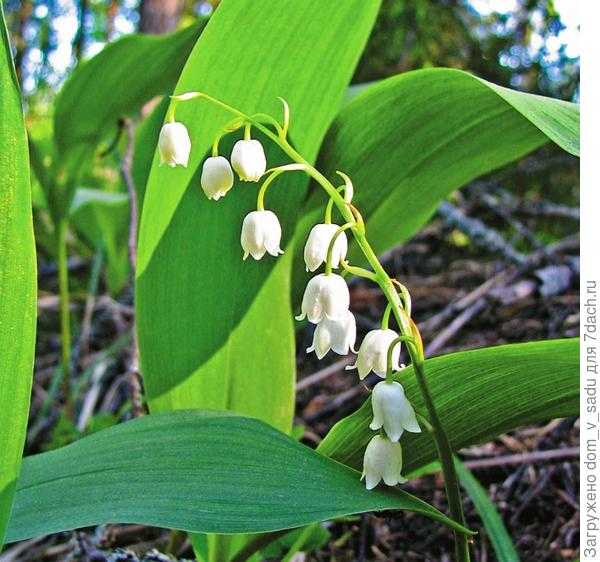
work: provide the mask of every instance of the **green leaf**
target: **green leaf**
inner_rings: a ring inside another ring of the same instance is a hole
[[[111,293],[116,294],[123,288],[127,281],[130,272],[128,251],[129,215],[129,196],[124,193],[113,193],[95,189],[80,188],[76,192],[71,206],[70,215],[72,224],[84,237],[93,248],[101,248],[105,252],[107,260],[106,280]]]
[[[3,10],[0,4],[0,159],[0,419],[0,550],[2,545],[7,522],[9,517],[25,439],[32,379],[36,320],[36,264],[32,220],[28,151],[19,88],[13,64]]]
[[[374,510],[403,509],[420,513],[459,530],[467,531],[424,502],[397,488],[383,488],[367,492],[357,472],[325,457],[260,421],[222,412],[187,411],[146,416],[96,433],[61,449],[24,459],[7,539],[14,541],[61,531],[107,523],[136,523],[196,532],[229,533],[263,532],[296,527],[348,514]]]
[[[147,187],[139,237],[136,298],[141,364],[152,411],[188,408],[230,409],[260,418],[285,431],[290,431],[294,404],[294,344],[293,313],[289,302],[292,247],[280,259],[242,262],[239,236],[243,216],[256,206],[257,185],[237,183],[227,197],[217,202],[207,200],[199,187],[200,164],[212,145],[213,137],[233,116],[202,99],[178,104],[176,118],[188,127],[193,145],[188,169],[160,167],[156,154]],[[342,3],[323,3],[316,0],[288,3],[273,0],[257,1],[224,1],[213,16],[189,58],[176,89],[176,93],[199,90],[215,96],[247,112],[269,112],[280,116],[282,107],[276,96],[283,96],[293,109],[291,132],[297,147],[312,161],[342,97],[375,18],[379,3],[352,0]],[[284,230],[284,246],[289,243],[299,207],[305,197],[307,181],[300,173],[271,188],[266,204],[277,212]],[[269,166],[275,165],[282,155],[268,150]],[[234,138],[229,138],[220,149],[227,155]]]
[[[579,408],[579,339],[568,339],[499,346],[450,354],[425,361],[425,372],[438,413],[454,449],[486,441],[502,433],[523,425],[576,414]],[[369,398],[358,411],[337,423],[317,448],[320,452],[350,466],[360,468],[365,447],[373,433],[369,428],[372,412]],[[428,434],[403,434],[402,441],[405,454],[405,472],[409,473],[427,464],[436,458],[435,445]],[[399,379],[417,411],[424,412],[424,407],[412,368],[408,366]]]
[[[129,115],[155,96],[169,92],[176,81],[190,52],[206,23],[204,19],[191,26],[173,34],[161,36],[130,34],[107,46],[98,54],[76,68],[67,81],[57,97],[55,104],[54,127],[56,145],[59,155],[63,155],[81,144],[95,146],[108,137],[116,135],[119,118]]]
[[[519,562],[519,557],[511,538],[507,531],[501,518],[493,503],[482,486],[471,472],[459,459],[455,458],[455,467],[462,486],[466,490],[482,520],[495,552],[498,562]]]
[[[407,240],[423,226],[443,199],[475,178],[517,159],[551,140],[572,154],[579,154],[579,109],[577,105],[559,100],[513,91],[485,81],[463,71],[448,69],[429,69],[409,72],[382,81],[368,88],[343,108],[330,128],[319,157],[319,167],[332,178],[336,169],[346,172],[355,184],[355,202],[367,221],[369,240],[379,254]],[[320,192],[314,194],[308,206],[312,211],[303,220],[298,235],[303,240],[313,223],[317,222],[324,197]],[[299,256],[296,264],[295,293],[297,298],[303,278]]]
[[[98,54],[75,69],[56,98],[54,116],[54,154],[51,174],[52,188],[48,194],[48,203],[53,221],[57,223],[68,214],[75,190],[99,143],[106,140],[113,142],[117,139],[120,119],[139,109],[144,103],[156,96],[170,91],[178,77],[189,53],[206,23],[204,19],[183,30],[166,36],[153,36],[138,34],[129,35],[109,45]]]

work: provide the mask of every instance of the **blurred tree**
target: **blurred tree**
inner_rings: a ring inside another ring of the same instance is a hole
[[[175,29],[182,14],[185,4],[183,0],[141,0],[139,10],[140,14],[139,27],[139,31],[144,33],[157,34],[166,33]]]
[[[15,66],[18,78],[21,80],[22,68],[26,47],[26,43],[24,35],[25,25],[31,15],[32,9],[32,3],[27,0],[23,0],[20,7],[17,11],[15,18],[14,32],[12,38],[15,49]]]
[[[507,3],[490,0],[384,0],[376,26],[355,75],[354,82],[370,81],[408,70],[431,66],[446,66],[466,69],[497,83],[533,92],[569,99],[577,96],[579,77],[579,60],[568,53],[567,45],[561,45],[560,34],[564,26],[554,0],[515,0],[512,9],[506,9]],[[106,42],[137,29],[146,33],[164,33],[188,22],[199,15],[208,16],[218,4],[217,0],[3,0],[12,34],[17,62],[26,95],[45,88],[56,89],[79,58],[92,55]],[[493,11],[499,5],[503,11]]]
[[[434,66],[444,66],[468,70],[493,82],[527,91],[571,99],[576,95],[579,81],[579,59],[568,57],[565,44],[561,46],[556,54],[549,52],[548,43],[555,40],[564,27],[552,0],[515,0],[515,9],[505,12],[480,13],[474,6],[479,3],[467,0],[383,0],[382,8],[374,30],[355,75],[354,82],[371,81],[409,70]]]

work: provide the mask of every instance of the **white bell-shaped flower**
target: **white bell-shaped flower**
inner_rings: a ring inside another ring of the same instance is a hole
[[[252,255],[255,260],[260,260],[266,252],[273,256],[277,256],[283,253],[280,247],[282,232],[281,226],[277,217],[271,210],[257,210],[246,215],[243,222],[241,234],[241,243],[244,253],[243,260],[247,259],[248,255]]]
[[[319,274],[312,278],[308,283],[305,290],[302,302],[301,311],[301,315],[296,317],[297,320],[303,320],[306,316],[311,323],[317,324],[325,319],[336,320],[342,319],[349,308],[350,298],[348,287],[344,279],[339,275],[333,273],[329,274]]]
[[[176,122],[168,122],[163,125],[159,135],[158,145],[161,164],[166,164],[171,167],[179,165],[187,168],[191,147],[191,141],[186,127],[182,123]]]
[[[377,430],[383,427],[386,434],[392,442],[397,442],[400,438],[404,430],[415,433],[421,432],[414,410],[412,406],[406,397],[402,385],[394,381],[393,382],[381,381],[373,387],[372,397],[373,419],[369,427],[373,430]]]
[[[250,181],[257,182],[266,171],[266,157],[262,145],[258,140],[252,139],[242,140],[237,141],[233,148],[231,155],[231,163],[233,168],[237,173],[242,181]]]
[[[306,266],[306,270],[313,272],[321,266],[326,260],[328,248],[333,237],[339,228],[337,224],[316,224],[310,231],[304,250],[304,258]],[[346,257],[348,246],[347,238],[344,231],[335,240],[332,251],[332,267],[337,268]]]
[[[319,360],[321,359],[331,350],[340,355],[347,355],[350,350],[354,352],[354,346],[356,338],[356,321],[354,315],[348,310],[341,318],[336,320],[325,318],[319,322],[315,329],[312,345],[306,349],[307,353],[315,352]]]
[[[203,165],[201,177],[201,186],[204,192],[209,199],[217,200],[224,196],[231,188],[234,182],[234,175],[230,164],[228,160],[221,156],[214,156],[206,159]]]
[[[346,367],[346,369],[352,369],[357,368],[360,380],[364,379],[371,370],[384,379],[386,375],[387,367],[387,356],[388,350],[391,344],[398,336],[396,332],[390,329],[377,329],[367,333],[359,349],[355,365]],[[400,343],[397,343],[394,347],[392,354],[392,370],[400,370],[399,360],[400,356]]]
[[[376,487],[382,479],[387,486],[394,486],[407,480],[401,475],[402,467],[402,451],[400,443],[394,443],[382,436],[376,435],[371,440],[367,446],[364,456],[362,478],[366,480],[366,488],[370,490]]]

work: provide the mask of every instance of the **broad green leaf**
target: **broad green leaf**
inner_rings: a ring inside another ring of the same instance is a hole
[[[94,248],[101,248],[105,253],[107,260],[106,280],[111,293],[118,293],[126,283],[129,275],[128,237],[129,229],[129,196],[124,193],[113,193],[96,189],[79,188],[76,192],[71,206],[70,215],[72,224]]]
[[[495,552],[498,562],[519,562],[519,557],[511,538],[498,512],[486,491],[471,472],[460,460],[456,458],[455,463],[456,471],[462,486],[466,491],[473,502],[478,513],[479,513]]]
[[[579,153],[579,109],[577,105],[559,100],[518,92],[492,84],[463,71],[448,69],[429,69],[409,72],[382,81],[366,89],[343,108],[330,128],[320,152],[319,165],[331,178],[336,170],[342,170],[352,178],[355,188],[355,201],[367,223],[369,240],[379,254],[406,240],[423,226],[444,198],[473,179],[519,158],[550,140],[574,155]],[[318,220],[325,197],[319,192],[313,195],[309,206],[312,210],[302,222],[297,236],[303,240],[311,225]],[[302,283],[301,260],[296,259],[296,296]]]
[[[579,407],[579,339],[566,339],[500,346],[451,354],[427,360],[425,364],[426,375],[437,410],[454,449],[486,441],[502,433],[523,425],[576,414]],[[360,468],[365,446],[374,433],[368,428],[372,415],[370,397],[358,411],[337,423],[317,448],[320,452],[350,466]],[[435,446],[430,436],[424,432],[420,434],[404,434],[401,441],[405,452],[405,469],[408,473],[427,464],[436,458]],[[416,382],[412,368],[408,367],[399,378],[417,411],[424,412],[424,406]]]
[[[55,140],[59,155],[63,155],[81,144],[95,146],[112,135],[116,135],[119,118],[126,116],[137,110],[152,97],[169,92],[176,81],[191,50],[205,25],[206,20],[200,20],[193,25],[170,35],[158,36],[131,34],[105,47],[99,54],[84,62],[73,72],[58,95],[55,103],[54,124]]]
[[[242,262],[239,236],[243,216],[256,206],[257,185],[237,183],[227,197],[217,202],[207,200],[199,187],[200,163],[210,149],[214,136],[233,116],[203,100],[178,104],[176,119],[187,125],[193,145],[188,169],[160,167],[156,154],[146,190],[139,239],[136,290],[136,300],[141,363],[152,411],[189,408],[231,409],[260,418],[287,432],[291,427],[294,399],[294,346],[293,313],[289,302],[292,249],[289,243],[298,211],[306,192],[307,181],[300,173],[274,186],[267,196],[267,206],[277,212],[284,230],[283,245],[289,249],[280,259]],[[279,116],[282,108],[276,96],[283,96],[293,108],[291,134],[295,144],[308,158],[314,160],[321,141],[341,99],[374,20],[379,3],[352,0],[342,3],[323,3],[316,0],[288,3],[272,0],[262,2],[225,0],[215,12],[188,60],[175,92],[203,91],[250,113],[269,112]],[[281,161],[278,153],[269,149],[269,166]],[[222,153],[227,155],[233,143],[233,137],[223,143]]]
[[[3,11],[0,4],[0,212],[0,549],[3,542],[7,522],[9,517],[25,439],[32,379],[36,320],[36,264],[32,220],[28,152],[19,88],[13,64]]]
[[[61,449],[24,459],[8,535],[9,542],[61,531],[107,523],[137,523],[196,532],[229,533],[263,532],[296,527],[353,513],[376,510],[403,509],[420,513],[459,530],[465,530],[428,504],[397,488],[383,488],[367,492],[357,472],[325,457],[260,421],[222,412],[187,411],[146,416],[96,433]]]

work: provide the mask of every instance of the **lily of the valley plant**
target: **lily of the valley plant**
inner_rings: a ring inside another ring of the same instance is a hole
[[[353,202],[354,187],[349,177],[339,170],[340,185],[333,184],[304,158],[287,140],[290,116],[288,104],[283,99],[283,120],[280,124],[275,118],[264,114],[248,115],[202,92],[192,92],[175,96],[159,138],[160,161],[171,166],[187,165],[190,149],[190,139],[184,124],[175,121],[175,110],[178,103],[196,99],[205,99],[229,111],[234,119],[225,125],[212,144],[212,156],[204,161],[201,178],[201,187],[208,198],[216,200],[226,195],[234,184],[233,170],[243,182],[262,182],[258,191],[256,209],[247,214],[241,226],[241,244],[244,258],[262,259],[267,254],[276,258],[281,253],[282,228],[275,212],[265,208],[265,195],[275,179],[286,172],[303,171],[321,186],[326,196],[322,223],[313,226],[303,251],[307,271],[324,270],[310,279],[305,289],[298,320],[307,320],[316,325],[313,342],[306,352],[315,352],[319,360],[330,351],[343,355],[355,352],[356,322],[350,308],[350,293],[344,277],[333,271],[341,269],[347,274],[363,277],[379,285],[388,302],[380,328],[367,333],[359,348],[355,364],[347,368],[357,370],[360,381],[372,372],[382,379],[372,390],[373,419],[370,428],[375,432],[365,451],[362,477],[370,490],[382,482],[390,487],[406,481],[402,474],[403,451],[400,442],[403,432],[421,432],[417,418],[400,382],[404,365],[400,364],[401,343],[405,344],[426,406],[428,419],[422,418],[435,439],[444,475],[452,518],[464,525],[460,494],[452,457],[452,451],[430,395],[423,365],[424,357],[420,333],[411,318],[411,299],[406,287],[386,273],[369,243],[364,219]],[[264,149],[259,140],[251,138],[253,126],[283,150],[292,161],[288,164],[268,169]],[[347,260],[347,233],[351,233],[369,265],[369,269],[353,266]],[[245,138],[236,142],[229,159],[219,154],[219,142],[222,137],[243,128]],[[467,538],[456,534],[458,559],[468,560]],[[389,327],[392,317],[398,327],[398,332]],[[341,220],[333,222],[334,208]]]

